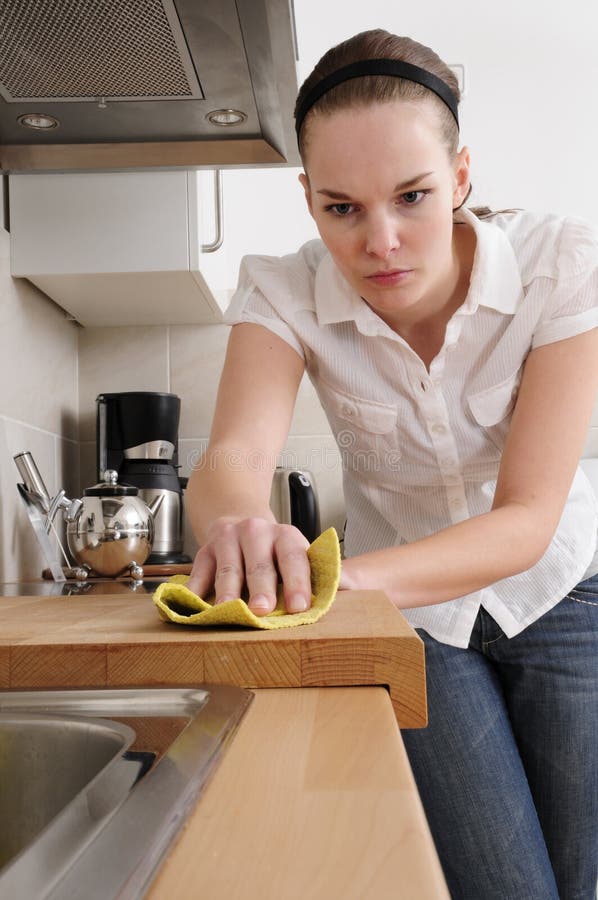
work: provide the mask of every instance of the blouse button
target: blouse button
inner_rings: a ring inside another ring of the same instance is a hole
[[[431,429],[433,433],[438,434],[438,435],[445,434],[447,430],[446,426],[441,423],[436,423],[432,425]]]
[[[348,416],[352,416],[354,413],[354,408],[351,406],[347,404],[343,404],[341,408],[343,413]]]

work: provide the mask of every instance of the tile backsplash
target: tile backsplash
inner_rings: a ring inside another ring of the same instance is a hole
[[[95,398],[99,393],[111,391],[148,390],[173,392],[181,397],[181,416],[179,430],[179,459],[182,476],[188,476],[207,445],[229,330],[227,325],[84,328],[79,333],[79,376],[81,439],[81,478],[84,485],[96,481],[95,458]],[[320,502],[322,527],[335,526],[341,535],[344,525],[341,461],[324,414],[311,384],[305,377],[300,387],[287,444],[281,456],[281,463],[311,470]],[[187,524],[185,536],[185,551],[193,555],[197,546]]]
[[[0,227],[0,567],[0,581],[37,576],[45,564],[16,488],[19,476],[12,456],[24,450],[31,451],[50,494],[61,488],[74,495],[79,489],[78,395],[78,363],[77,338],[79,327],[67,319],[64,312],[26,280],[10,277],[9,234]]]
[[[3,388],[0,404],[0,487],[2,500],[0,516],[0,581],[36,577],[45,564],[15,487],[19,477],[12,455],[30,449],[51,495],[63,487],[69,496],[79,496],[83,488],[96,482],[95,397],[102,392],[138,390],[169,391],[181,396],[181,418],[179,430],[179,457],[182,475],[188,476],[207,444],[229,329],[226,325],[167,327],[82,328],[66,318],[64,312],[26,280],[10,278],[7,233],[2,232],[4,254],[0,262],[0,293],[2,322],[0,362]],[[311,470],[320,499],[322,527],[335,526],[342,534],[344,515],[340,458],[313,388],[306,379],[300,386],[289,438],[281,459],[284,464]],[[185,550],[192,555],[197,547],[188,525],[185,532]]]

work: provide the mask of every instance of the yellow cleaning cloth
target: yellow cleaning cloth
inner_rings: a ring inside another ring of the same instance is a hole
[[[162,618],[180,624],[204,626],[219,625],[240,625],[263,629],[272,629],[314,623],[328,611],[335,597],[340,575],[341,558],[338,537],[334,528],[329,528],[310,545],[307,551],[311,572],[312,605],[306,612],[290,614],[285,611],[281,584],[278,588],[278,600],[276,608],[268,616],[257,617],[242,599],[232,599],[217,605],[202,599],[185,587],[188,576],[177,575],[160,585],[152,597]]]

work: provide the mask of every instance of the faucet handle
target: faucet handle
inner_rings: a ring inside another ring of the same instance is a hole
[[[83,499],[75,499],[68,501],[65,497],[66,502],[65,511],[65,518],[67,522],[74,522],[79,514],[81,509],[83,505]]]
[[[67,498],[63,489],[51,499],[47,513],[48,531],[59,509],[69,510],[72,503],[77,501],[72,501]]]
[[[20,475],[23,480],[23,484],[26,491],[38,506],[41,507],[44,513],[48,513],[51,505],[51,499],[41,475],[30,451],[23,451],[13,456],[14,460]]]

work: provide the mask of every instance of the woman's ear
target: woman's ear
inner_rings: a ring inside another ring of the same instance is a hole
[[[309,180],[305,173],[301,173],[298,177],[299,181],[304,189],[305,197],[309,212],[313,218],[313,213],[311,197],[311,192]]]
[[[454,166],[454,174],[455,184],[453,194],[453,209],[456,209],[463,205],[471,192],[470,173],[470,155],[467,147],[463,147],[455,157]]]

